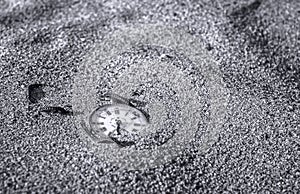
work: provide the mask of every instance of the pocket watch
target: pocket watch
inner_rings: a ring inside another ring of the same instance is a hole
[[[150,122],[150,116],[144,111],[138,108],[143,106],[147,103],[131,99],[127,99],[118,95],[114,94],[107,94],[102,97],[110,99],[112,103],[103,105],[97,108],[90,114],[89,121],[90,128],[92,133],[94,137],[100,136],[102,137],[104,136],[106,140],[99,143],[117,143],[117,145],[121,147],[134,145],[140,138],[139,134]]]

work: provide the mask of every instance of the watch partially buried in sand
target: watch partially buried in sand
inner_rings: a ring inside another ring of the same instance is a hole
[[[145,103],[131,99],[127,99],[115,94],[108,94],[104,96],[110,99],[113,103],[101,106],[95,109],[90,115],[89,119],[89,123],[91,128],[91,133],[96,137],[105,135],[108,139],[102,143],[117,143],[121,147],[130,146],[135,144],[140,138],[139,133],[145,127],[149,124],[149,116],[143,111],[138,109],[137,106],[141,106]]]
[[[128,169],[148,169],[169,162],[176,157],[185,153],[185,149],[196,149],[201,153],[206,152],[217,139],[224,123],[229,99],[229,93],[225,87],[217,62],[207,53],[201,38],[190,35],[186,31],[166,26],[148,24],[124,26],[108,35],[96,46],[94,51],[85,58],[76,77],[73,91],[73,110],[81,113],[74,117],[78,131],[87,146],[105,162]],[[118,95],[107,94],[109,102],[102,98],[108,91]]]

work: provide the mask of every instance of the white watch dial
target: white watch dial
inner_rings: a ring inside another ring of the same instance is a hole
[[[126,131],[132,134],[136,134],[141,131],[144,126],[148,125],[148,121],[144,114],[136,108],[123,104],[113,104],[111,105],[106,105],[99,108],[94,111],[91,115],[89,121],[94,135],[97,135],[98,133],[102,133],[108,136],[112,134],[118,135],[121,131]]]

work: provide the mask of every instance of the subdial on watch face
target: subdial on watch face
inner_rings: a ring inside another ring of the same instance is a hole
[[[112,105],[107,105],[100,107],[93,112],[90,116],[90,120],[89,120],[93,134],[97,137],[97,134],[102,133],[109,137],[112,135],[117,135],[132,134],[134,135],[140,132],[143,128],[145,126],[149,124],[147,119],[143,113],[137,109],[133,107],[123,104],[114,104]]]

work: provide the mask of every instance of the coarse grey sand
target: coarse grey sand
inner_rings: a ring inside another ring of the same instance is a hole
[[[296,0],[277,1],[273,0],[236,1],[232,0],[198,1],[158,1],[117,0],[107,1],[49,1],[19,0],[15,1],[1,0],[0,5],[0,131],[0,193],[166,193],[298,193],[300,189],[300,65],[300,2]],[[133,97],[148,102],[146,108],[154,122],[149,131],[159,128],[163,145],[156,146],[154,141],[139,142],[140,149],[124,148],[119,150],[112,146],[95,143],[85,135],[81,124],[92,109],[96,107],[102,91],[111,91],[126,97],[132,97],[134,92],[144,90],[143,94]]]

